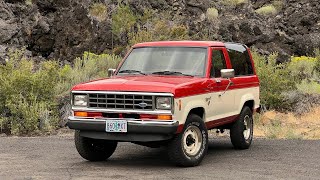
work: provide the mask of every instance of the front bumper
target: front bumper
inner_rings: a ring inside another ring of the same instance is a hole
[[[92,118],[82,118],[71,116],[68,120],[67,126],[71,129],[80,130],[80,135],[86,137],[97,139],[101,139],[121,141],[136,142],[141,142],[160,141],[167,140],[173,137],[176,132],[180,122],[174,120],[168,121],[159,121],[151,120],[149,121],[137,119],[120,119]],[[127,120],[128,124],[127,133],[110,133],[105,131],[106,123],[109,120]]]

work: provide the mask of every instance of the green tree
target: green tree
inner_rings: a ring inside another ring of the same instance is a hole
[[[120,4],[117,8],[115,12],[115,13],[112,14],[112,32],[117,36],[121,36],[122,33],[126,33],[132,31],[134,26],[137,22],[137,17],[133,12],[128,5],[124,5]]]

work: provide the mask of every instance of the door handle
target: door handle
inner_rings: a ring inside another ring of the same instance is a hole
[[[220,97],[225,94],[227,90],[228,90],[230,86],[234,84],[229,78],[228,81],[229,79],[229,83],[223,93],[219,94],[219,98]]]

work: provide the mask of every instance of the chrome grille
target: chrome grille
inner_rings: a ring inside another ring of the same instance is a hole
[[[154,110],[154,96],[150,95],[145,95],[125,94],[88,94],[89,102],[89,108],[97,108],[110,109],[114,109],[139,110]]]

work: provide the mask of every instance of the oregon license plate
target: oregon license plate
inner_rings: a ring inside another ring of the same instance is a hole
[[[106,132],[127,132],[127,121],[125,120],[110,120],[106,121]]]

